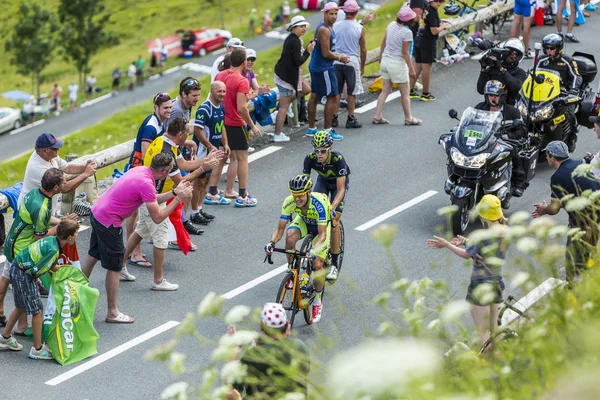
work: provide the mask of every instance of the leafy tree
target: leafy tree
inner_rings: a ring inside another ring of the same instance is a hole
[[[64,51],[63,55],[66,60],[74,63],[79,75],[79,84],[83,85],[83,77],[91,71],[90,64],[91,58],[101,49],[118,43],[118,35],[105,29],[110,17],[110,12],[106,11],[104,0],[60,0],[58,11],[59,20],[61,24],[61,44]]]
[[[37,3],[31,3],[28,1],[22,1],[19,8],[18,20],[13,30],[11,35],[5,43],[5,49],[10,55],[9,62],[16,67],[19,74],[32,77],[32,92],[36,92],[39,98],[40,75],[44,68],[49,65],[52,59],[52,54],[56,46],[56,38],[55,34],[58,30],[58,26],[55,15],[51,11]]]

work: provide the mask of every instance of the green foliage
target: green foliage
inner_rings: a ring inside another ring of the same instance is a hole
[[[91,71],[89,64],[92,57],[102,48],[118,44],[118,35],[105,29],[109,21],[111,14],[107,11],[103,0],[61,0],[58,9],[58,14],[61,25],[61,43],[64,50],[63,57],[74,64],[79,74],[79,84],[83,86],[83,76]]]
[[[39,96],[40,74],[52,59],[52,55],[56,45],[55,37],[58,26],[55,16],[50,10],[37,3],[33,3],[24,0],[19,4],[18,20],[13,29],[12,33],[5,43],[5,50],[11,55],[9,62],[16,67],[17,73],[26,76],[32,76],[36,83],[36,89]]]

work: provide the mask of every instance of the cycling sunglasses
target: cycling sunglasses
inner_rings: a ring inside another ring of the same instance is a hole
[[[254,57],[247,58],[247,61],[250,62],[255,62],[256,60],[256,58],[255,57]]]
[[[326,154],[329,150],[329,148],[325,149],[314,149],[315,154]]]
[[[170,98],[170,95],[167,93],[158,93],[154,98],[153,102],[154,106],[158,100],[163,98],[168,97]]]

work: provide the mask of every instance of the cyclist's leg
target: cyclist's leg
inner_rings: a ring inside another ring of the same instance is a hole
[[[345,188],[344,197],[340,203],[335,210],[336,214],[335,218],[333,222],[334,226],[331,232],[331,244],[332,264],[337,266],[338,262],[338,257],[340,252],[341,238],[340,224],[339,223],[346,204],[346,197],[348,192],[349,184],[349,177],[346,177],[346,183]],[[337,187],[331,192],[331,200],[335,199],[337,192]]]
[[[314,247],[316,243],[318,234],[318,226],[311,226],[308,232],[313,234],[313,250],[316,256],[315,260],[313,260],[312,264],[314,272],[313,279],[316,292],[322,292],[325,282],[326,271],[323,271],[324,262],[330,249],[331,229],[331,223],[327,227],[327,237],[324,244],[317,251]]]
[[[289,226],[286,231],[286,250],[292,250],[296,248],[296,243],[308,234],[308,230],[306,225],[300,216],[296,215]],[[293,263],[294,259],[293,255],[287,255],[289,265]]]

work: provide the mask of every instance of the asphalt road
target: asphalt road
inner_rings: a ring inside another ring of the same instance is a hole
[[[376,333],[382,313],[370,302],[373,297],[387,288],[394,278],[391,265],[370,235],[374,228],[358,232],[357,227],[429,191],[438,193],[386,219],[385,223],[396,224],[399,230],[392,249],[399,262],[402,276],[411,280],[427,277],[448,283],[450,299],[464,299],[470,271],[462,261],[445,253],[428,249],[424,243],[445,221],[435,213],[439,208],[449,205],[449,199],[442,189],[446,178],[445,154],[437,142],[440,134],[455,124],[447,116],[448,108],[463,109],[482,100],[475,88],[479,65],[473,60],[439,70],[434,76],[433,91],[438,100],[432,103],[413,102],[414,115],[425,120],[422,127],[405,127],[399,101],[395,100],[386,105],[384,116],[392,122],[387,126],[370,125],[374,110],[358,115],[365,126],[359,130],[338,129],[346,138],[334,145],[348,160],[352,173],[346,211],[343,218],[346,231],[346,252],[344,266],[339,282],[326,289],[324,316],[319,324],[307,327],[300,316],[293,334],[305,341],[320,361],[331,359],[335,353],[358,344]],[[129,269],[139,279],[134,283],[121,283],[119,303],[121,311],[137,317],[133,325],[110,325],[103,322],[107,310],[102,268],[98,265],[91,279],[91,286],[99,288],[101,294],[96,313],[96,328],[100,334],[97,351],[102,355],[170,321],[182,321],[188,312],[194,312],[202,298],[210,291],[225,294],[250,282],[284,263],[284,259],[276,256],[274,265],[263,264],[263,248],[277,223],[288,180],[300,171],[304,156],[311,151],[310,140],[298,132],[280,149],[250,164],[249,190],[258,200],[257,208],[247,209],[212,205],[207,209],[217,216],[205,235],[192,238],[200,250],[186,257],[175,251],[169,251],[165,268],[167,280],[180,284],[180,290],[171,293],[150,291],[151,271],[135,267]],[[59,399],[157,398],[165,387],[182,378],[172,377],[162,364],[144,361],[144,352],[173,337],[174,330],[170,329],[95,366],[84,362],[64,368],[55,363],[28,360],[26,354],[32,342],[23,339],[24,351],[15,353],[1,352],[2,398],[20,399],[35,398]],[[226,302],[226,309],[238,304],[257,307],[274,300],[281,278],[281,274],[237,294]],[[534,203],[549,198],[549,180],[552,170],[546,165],[540,165],[537,175],[522,198],[513,200],[509,214],[518,210],[532,211]],[[209,360],[212,347],[187,338],[177,349],[188,355],[187,365],[193,372],[183,378],[199,383],[201,375],[198,371]],[[600,30],[597,25],[588,24],[575,30],[583,43],[568,46],[567,51],[586,50],[598,53],[598,46],[593,38]],[[218,338],[227,329],[223,323],[212,319],[197,324],[200,334],[212,339]],[[574,158],[599,148],[593,132],[583,129]],[[55,386],[44,384],[68,371],[78,371],[87,369]],[[79,239],[80,254],[85,254],[89,240],[89,231],[83,231]],[[517,269],[509,261],[505,270],[508,286]],[[534,29],[533,37],[538,40],[551,29]],[[144,242],[143,251],[150,255],[152,246]],[[555,219],[567,223],[566,215],[562,212]],[[13,307],[10,293],[7,302],[7,311]],[[400,315],[403,309],[395,309],[393,315]],[[315,378],[323,375],[313,371]],[[367,95],[368,102],[376,97]]]

